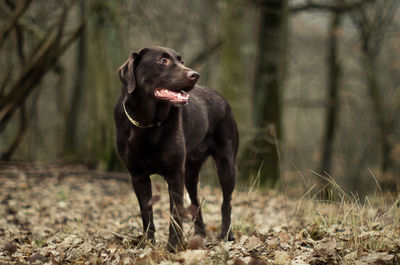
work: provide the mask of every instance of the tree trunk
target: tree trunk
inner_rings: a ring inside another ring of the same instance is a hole
[[[393,125],[394,121],[390,119],[386,116],[384,106],[383,99],[377,78],[376,61],[375,56],[368,49],[364,49],[364,70],[367,76],[367,83],[368,91],[372,104],[373,110],[375,114],[380,136],[380,142],[381,146],[380,153],[380,169],[383,175],[383,179],[380,183],[383,189],[392,191],[396,190],[396,184],[394,179],[388,178],[385,176],[392,167],[393,163],[391,155],[393,144],[391,140],[393,132]]]
[[[341,13],[333,13],[329,31],[328,56],[327,65],[328,63],[328,90],[326,103],[327,111],[326,109],[325,127],[322,142],[322,146],[321,175],[331,175],[332,162],[333,144],[334,146],[335,133],[338,121],[339,101],[340,73],[340,64],[338,58],[338,29],[340,25]],[[321,191],[320,195],[325,199],[328,199],[330,195],[330,187],[329,182],[322,178],[319,178]]]
[[[393,22],[394,16],[399,5],[396,0],[388,1],[376,2],[374,10],[373,16],[369,16],[366,10],[362,8],[354,19],[358,28],[362,45],[363,59],[362,63],[366,77],[366,84],[368,92],[372,105],[372,110],[375,114],[377,126],[379,131],[380,143],[380,159],[379,168],[382,174],[381,186],[385,189],[394,191],[396,188],[396,180],[390,176],[390,172],[393,168],[393,161],[391,154],[393,146],[394,118],[388,115],[387,108],[384,101],[384,95],[378,79],[377,59],[382,46],[382,41],[389,25]],[[379,17],[382,19],[375,19]]]
[[[257,131],[252,141],[246,149],[244,155],[249,162],[242,167],[242,177],[251,176],[258,177],[260,186],[265,187],[274,185],[280,177],[280,168],[279,143],[281,139],[282,133],[281,119],[282,115],[282,94],[284,82],[286,64],[287,32],[287,14],[288,10],[287,1],[281,0],[265,1],[260,2],[260,10],[261,14],[259,23],[258,50],[254,88],[253,92],[254,122]]]
[[[71,100],[69,104],[69,109],[67,113],[66,121],[66,125],[64,145],[64,153],[68,156],[77,156],[79,148],[78,129],[79,116],[83,92],[85,88],[85,84],[86,52],[86,35],[85,30],[80,37],[78,43],[78,47],[76,63],[75,83],[72,91]],[[80,9],[81,21],[83,24],[85,19],[86,13],[85,0],[80,0]]]
[[[219,84],[218,88],[231,104],[234,114],[237,120],[243,120],[244,118],[246,105],[242,103],[246,93],[243,82],[244,76],[242,54],[241,49],[243,28],[243,11],[241,5],[240,7],[241,0],[228,0],[221,19],[222,29],[221,36],[222,34],[222,41],[220,65],[221,72],[219,74]]]
[[[119,160],[115,151],[114,136],[114,122],[112,118],[113,107],[120,91],[120,83],[116,75],[116,69],[124,61],[120,60],[125,57],[121,55],[122,47],[119,24],[117,20],[121,17],[113,14],[118,14],[119,10],[106,0],[100,0],[98,1],[90,1],[88,10],[90,19],[88,23],[88,28],[87,35],[91,42],[88,42],[87,51],[87,72],[88,80],[92,80],[86,90],[88,102],[85,106],[90,118],[88,131],[86,138],[85,144],[87,144],[88,156],[92,160],[87,162],[102,170],[110,170],[118,167]],[[114,7],[115,9],[109,10]]]

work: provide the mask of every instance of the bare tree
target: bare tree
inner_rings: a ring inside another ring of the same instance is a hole
[[[331,175],[332,163],[332,158],[335,136],[338,122],[340,75],[340,63],[338,57],[338,34],[342,12],[334,12],[332,15],[329,31],[328,50],[327,64],[328,68],[328,80],[327,84],[328,90],[326,102],[326,113],[322,144],[322,153],[321,170],[322,175],[327,174]],[[320,178],[321,186],[322,187],[321,194],[322,198],[329,198],[330,194],[330,184],[322,178]]]
[[[6,75],[1,83],[0,98],[0,134],[3,133],[15,113],[19,110],[21,114],[19,131],[9,145],[1,155],[2,159],[9,159],[21,140],[27,127],[27,116],[25,112],[26,101],[39,84],[48,71],[52,69],[60,57],[80,35],[84,29],[84,24],[80,24],[69,34],[65,34],[65,28],[68,12],[72,6],[63,6],[61,15],[38,40],[36,46],[34,46],[27,57],[24,51],[23,37],[26,31],[31,30],[20,20],[28,9],[31,1],[27,0],[23,0],[13,7],[14,3],[10,6],[12,10],[9,15],[0,31],[0,49],[8,39],[9,33],[14,30],[17,32],[17,43],[16,47],[22,66],[20,71],[11,72]],[[10,74],[15,74],[12,79],[16,81],[11,82]]]
[[[379,81],[377,65],[378,56],[381,50],[384,37],[389,25],[392,23],[393,19],[399,5],[399,2],[395,0],[389,0],[387,1],[378,1],[370,8],[367,6],[363,6],[354,12],[352,18],[358,30],[361,44],[361,50],[363,55],[362,64],[366,78],[366,85],[368,89],[368,93],[372,104],[372,109],[375,115],[377,127],[379,128],[381,145],[380,156],[380,168],[384,175],[392,168],[393,164],[391,153],[394,145],[393,141],[394,117],[388,114],[388,110],[385,106],[384,99],[384,93]],[[382,184],[386,189],[393,190],[396,186],[393,179],[387,179]]]
[[[288,5],[286,0],[266,1],[257,1],[261,13],[258,28],[259,29],[256,68],[252,102],[254,107],[254,123],[257,130],[253,139],[242,154],[248,162],[242,165],[241,173],[243,177],[248,176],[259,176],[260,186],[273,186],[280,177],[279,141],[281,140],[282,132],[282,95],[285,77],[286,63]]]
[[[66,155],[71,156],[76,156],[78,152],[79,148],[78,129],[79,115],[85,84],[85,80],[87,53],[87,41],[86,32],[84,31],[81,35],[78,41],[76,64],[75,81],[72,91],[71,99],[68,105],[69,110],[67,111],[66,120],[65,140],[64,145],[64,151]],[[87,18],[86,9],[87,1],[83,0],[80,0],[80,13],[81,23],[85,23]]]

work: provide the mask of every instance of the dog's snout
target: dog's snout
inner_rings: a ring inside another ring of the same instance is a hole
[[[196,81],[198,80],[200,76],[198,72],[192,70],[187,73],[187,77],[191,80]]]

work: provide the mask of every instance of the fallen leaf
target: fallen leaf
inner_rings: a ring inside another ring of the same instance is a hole
[[[183,264],[186,265],[193,265],[197,264],[205,258],[207,254],[207,250],[186,250],[186,251],[179,253],[179,257],[183,260]]]
[[[286,243],[290,240],[291,236],[285,231],[280,231],[278,234],[278,236],[281,242]]]
[[[83,253],[86,254],[90,253],[92,251],[93,247],[90,243],[86,242],[82,244],[81,247],[83,249]]]
[[[63,244],[67,246],[68,247],[76,246],[83,242],[83,239],[78,237],[79,236],[73,235],[72,235],[68,236],[68,237],[64,239]]]
[[[14,243],[10,242],[8,242],[5,244],[3,249],[10,255],[11,255],[17,251],[17,247]]]
[[[161,195],[154,195],[149,201],[147,205],[150,206],[152,206],[159,201],[161,197],[159,196]]]
[[[33,263],[37,261],[44,261],[46,258],[40,254],[39,253],[35,253],[37,254],[34,254],[28,257],[27,260],[28,261]]]
[[[359,260],[363,263],[361,264],[373,265],[377,264],[380,265],[393,264],[394,259],[394,255],[390,254],[389,254],[386,252],[373,252],[371,253],[367,253],[369,254],[364,256]]]
[[[250,265],[269,265],[266,262],[261,259],[257,257],[252,257],[249,263],[247,264]]]
[[[233,265],[247,265],[245,261],[240,258],[235,258]]]
[[[326,237],[317,243],[314,247],[314,252],[313,256],[310,260],[310,264],[320,264],[322,263],[335,264],[337,263],[337,259],[336,242],[335,238],[330,238]]]
[[[256,236],[252,236],[248,238],[247,238],[245,242],[248,250],[252,250],[256,248],[260,245],[261,242],[260,242],[259,238],[255,237]]]
[[[188,244],[188,248],[191,250],[201,249],[203,246],[203,238],[201,236],[197,235],[195,236],[191,239],[190,239]]]
[[[275,251],[274,256],[274,264],[283,265],[287,263],[288,261],[289,263],[289,256],[287,252],[283,251]]]

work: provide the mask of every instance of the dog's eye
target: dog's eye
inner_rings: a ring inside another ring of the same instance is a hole
[[[161,58],[158,62],[158,63],[163,64],[167,64],[168,62],[169,61],[165,58]]]
[[[184,62],[181,56],[177,56],[176,59],[182,64],[184,64]]]
[[[180,62],[183,66],[184,62],[183,59],[182,61],[181,59]]]

